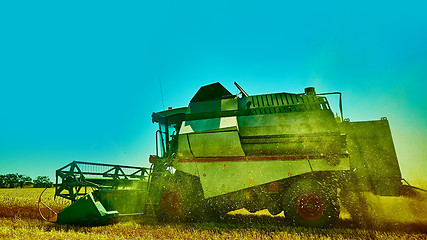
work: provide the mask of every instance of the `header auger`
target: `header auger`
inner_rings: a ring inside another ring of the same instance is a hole
[[[352,122],[343,118],[341,96],[338,92],[316,94],[314,87],[306,88],[304,93],[277,93],[257,95],[249,95],[237,84],[235,84],[242,94],[233,95],[218,82],[200,88],[187,107],[170,109],[152,114],[152,122],[160,125],[156,135],[156,153],[150,156],[151,169],[94,163],[74,162],[57,171],[56,196],[73,200],[73,204],[58,213],[57,223],[104,223],[108,218],[123,214],[155,214],[159,220],[178,221],[215,217],[243,207],[252,213],[266,208],[273,216],[283,212],[288,223],[304,226],[325,227],[333,225],[339,217],[340,209],[339,198],[345,204],[344,197],[363,192],[370,192],[383,196],[399,196],[402,185],[399,167],[387,118],[374,121]],[[339,94],[341,118],[334,116],[326,96],[330,94]]]

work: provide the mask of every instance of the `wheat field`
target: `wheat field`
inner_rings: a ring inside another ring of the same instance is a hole
[[[25,188],[21,189],[0,189],[0,239],[427,239],[427,221],[411,221],[407,219],[403,221],[390,220],[374,226],[369,226],[362,228],[353,222],[344,210],[339,221],[334,228],[326,229],[295,227],[286,226],[283,215],[271,216],[265,211],[254,214],[250,214],[244,210],[240,210],[229,213],[222,221],[167,224],[157,222],[153,217],[142,217],[123,219],[118,219],[106,226],[81,226],[59,225],[42,220],[38,212],[37,202],[39,196],[43,189]],[[48,189],[44,195],[43,201],[49,205],[55,206],[59,209],[68,203],[54,201],[53,196],[54,189]]]

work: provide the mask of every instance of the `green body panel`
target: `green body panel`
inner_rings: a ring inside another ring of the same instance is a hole
[[[187,134],[183,134],[178,136],[178,149],[176,155],[177,158],[192,158],[193,156],[191,151]]]
[[[237,131],[229,131],[225,132],[221,132],[194,134],[189,134],[188,136],[192,153],[194,157],[218,157],[241,156],[245,156],[242,147],[241,147],[239,135]]]
[[[223,99],[221,100],[215,100],[199,102],[191,102],[188,107],[187,112],[186,120],[206,119],[223,117],[234,116],[238,114],[239,106],[238,99]]]
[[[338,155],[342,146],[342,141],[338,127],[330,110],[323,110],[319,111],[315,111],[254,115],[238,117],[239,130],[242,140],[242,147],[247,155],[276,155],[299,154],[315,154]]]
[[[350,168],[350,159],[348,158],[342,158],[335,164],[331,165],[331,164],[328,160],[324,159],[311,159],[309,160],[312,171],[342,171],[349,170]]]
[[[199,177],[203,188],[205,198],[216,196],[276,181],[299,175],[313,171],[339,171],[348,170],[350,166],[349,158],[343,158],[336,164],[332,166],[326,159],[312,159],[290,160],[265,160],[255,161],[245,158],[205,158],[199,159],[188,159],[175,163],[174,166],[177,170],[191,174]],[[192,162],[184,162],[186,161],[194,161]]]
[[[190,133],[199,132],[209,132],[214,131],[220,129],[221,119],[222,118],[213,118],[209,119],[205,119],[189,121],[185,121],[182,125],[181,127],[180,134]]]
[[[339,132],[339,129],[331,111],[324,110],[320,111],[297,112],[289,113],[268,114],[258,115],[238,116],[238,123],[242,136],[259,136],[283,134],[298,135],[315,134],[320,133]]]
[[[183,122],[181,127],[180,134],[198,133],[205,132],[216,132],[221,131],[236,130],[238,129],[237,118],[232,116],[232,117],[213,118],[207,119],[194,120],[190,120]]]
[[[215,162],[197,163],[198,170],[200,174],[200,179],[203,189],[205,198],[208,198],[256,186],[270,182],[301,174],[306,173],[311,171],[310,166],[307,160],[301,160],[297,161],[256,161],[234,162]]]
[[[148,194],[147,187],[139,189],[105,189],[94,192],[94,194],[97,200],[102,203],[106,210],[111,211],[116,210],[121,214],[142,213],[145,211],[144,207],[148,198]]]
[[[118,212],[116,211],[107,211],[100,202],[95,202],[94,198],[91,192],[82,197],[72,204],[68,206],[59,212],[57,218],[57,223],[62,224],[105,224],[108,219],[117,216]]]
[[[236,117],[225,117],[223,118],[217,118],[196,120],[184,121],[180,129],[180,133],[178,139],[178,143],[177,158],[206,157],[245,156],[241,146]]]
[[[200,176],[199,173],[197,164],[192,162],[188,163],[189,162],[181,162],[177,161],[175,162],[174,163],[174,168],[178,170],[189,174],[195,176]]]
[[[350,156],[351,170],[351,182],[350,186],[355,190],[364,191],[372,191],[379,195],[394,196],[398,196],[401,185],[401,174],[392,138],[388,121],[384,120],[375,121],[353,122],[343,122],[340,126],[342,130],[347,136],[347,143]]]

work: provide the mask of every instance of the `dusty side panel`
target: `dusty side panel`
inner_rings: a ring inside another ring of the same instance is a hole
[[[191,149],[194,156],[197,157],[225,157],[240,156],[244,156],[243,150],[240,144],[240,140],[239,135],[237,131],[230,131],[226,132],[203,133],[197,134],[188,134]]]
[[[197,163],[200,178],[204,193],[205,198],[208,198],[255,186],[301,174],[312,171],[311,170],[307,160],[300,160],[298,161],[223,161],[201,162]]]
[[[196,120],[186,121],[183,122],[180,132],[180,143],[177,156],[180,158],[185,156],[190,157],[221,157],[244,156],[243,150],[241,146],[236,117],[224,117],[220,118],[216,118]]]
[[[227,157],[223,158],[200,158],[180,159],[173,165],[176,169],[199,177],[203,188],[205,198],[208,198],[252,187],[298,175],[314,171],[341,171],[349,169],[349,162],[348,158],[344,158],[340,159],[339,163],[333,166],[325,159],[312,159],[284,160],[286,157],[278,157],[274,160],[275,157],[263,157]]]
[[[205,198],[208,198],[260,185],[271,182],[276,181],[314,171],[331,171],[348,170],[349,166],[348,159],[342,159],[339,164],[332,166],[324,159],[319,159],[313,160],[308,159],[292,160],[265,160],[253,161],[246,157],[247,160],[242,160],[245,158],[235,158],[235,160],[223,158],[224,161],[217,161],[221,159],[202,159],[197,164],[198,171],[203,189]],[[208,160],[208,162],[203,161]]]
[[[343,132],[347,133],[347,138],[348,150],[350,154],[351,180],[353,190],[366,191],[372,191],[378,195],[389,196],[398,196],[401,183],[401,174],[396,155],[388,121],[386,120],[380,120],[378,121],[350,122],[344,122],[340,124]]]
[[[238,117],[239,132],[241,136],[242,147],[247,155],[276,155],[309,154],[315,154],[338,155],[342,146],[342,141],[337,124],[334,119],[332,112],[328,110],[321,111],[297,112],[259,115],[241,116]]]

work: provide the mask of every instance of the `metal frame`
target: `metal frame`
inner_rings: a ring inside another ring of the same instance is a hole
[[[146,179],[150,174],[151,170],[148,168],[129,166],[107,164],[83,162],[79,161],[74,161],[57,170],[56,173],[55,196],[59,196],[75,202],[80,197],[86,195],[88,192],[88,188],[95,189],[114,189],[120,184],[125,185],[129,185],[133,179]],[[111,186],[106,184],[113,182],[115,183]]]

